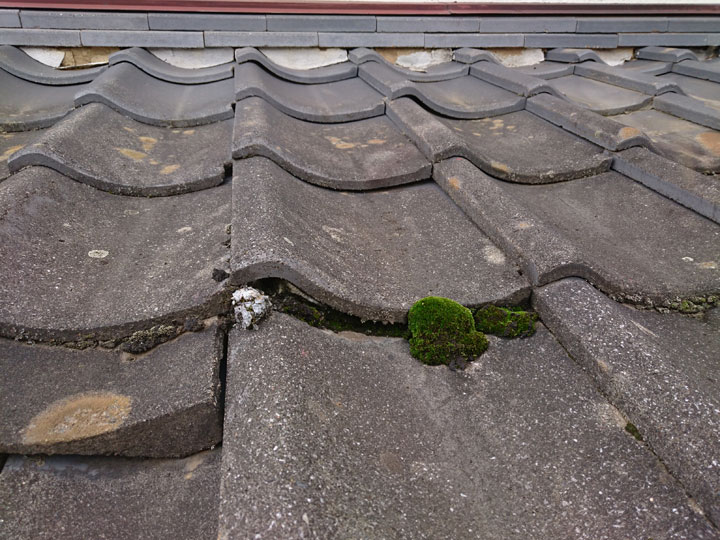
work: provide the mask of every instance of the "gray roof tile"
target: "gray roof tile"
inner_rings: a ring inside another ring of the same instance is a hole
[[[90,82],[106,68],[104,66],[79,70],[68,70],[64,71],[52,68],[33,59],[20,49],[10,46],[0,46],[0,68],[22,79],[37,83],[48,85],[71,85]]]
[[[571,75],[550,80],[549,82],[557,93],[571,101],[586,107],[593,112],[605,115],[612,115],[639,109],[644,107],[652,101],[652,96],[639,92],[603,82],[575,75]]]
[[[250,47],[244,47],[235,51],[235,59],[240,64],[248,62],[253,62],[261,66],[274,75],[282,79],[296,83],[307,84],[316,84],[325,83],[348,79],[355,77],[357,73],[357,67],[351,63],[347,62],[306,70],[287,68],[279,65],[271,60],[261,52],[254,48]]]
[[[110,55],[109,62],[110,66],[125,62],[129,63],[148,74],[160,80],[173,83],[186,84],[192,84],[212,82],[233,78],[233,64],[230,63],[195,69],[180,68],[164,62],[151,53],[141,48],[133,47]]]

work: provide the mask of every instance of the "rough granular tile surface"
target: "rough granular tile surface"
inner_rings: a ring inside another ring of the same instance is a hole
[[[543,326],[529,339],[507,341],[493,338],[488,352],[462,373],[423,365],[410,357],[406,341],[327,333],[279,313],[256,332],[233,331],[230,338],[218,538],[224,539],[262,537],[279,538],[523,538],[717,538],[717,532],[690,504],[680,485],[666,474],[654,454],[624,430],[626,419],[608,403]]]
[[[125,62],[112,66],[75,96],[75,104],[79,106],[95,102],[103,103],[115,109],[120,113],[145,123],[163,126],[186,127],[206,124],[233,117],[232,103],[232,79],[202,84],[187,85],[163,81],[147,74],[132,64]]]
[[[149,460],[103,457],[60,456],[46,457],[10,456],[0,476],[0,511],[4,536],[17,539],[69,540],[84,537],[91,531],[94,538],[132,538],[193,540],[216,538],[220,453],[218,449],[197,454],[181,460]]]
[[[720,83],[710,81],[674,73],[670,73],[658,77],[659,79],[671,81],[677,84],[687,95],[700,100],[708,106],[716,110],[720,110]]]
[[[31,145],[14,154],[9,165],[14,170],[33,165],[43,165],[54,169],[73,179],[115,194],[145,196],[164,196],[202,189],[221,184],[225,175],[224,165],[230,163],[230,144],[232,125],[230,120],[189,128],[156,127],[141,123],[120,114],[100,103],[92,103],[77,110],[48,130]],[[86,150],[91,147],[97,149],[92,154]]]
[[[612,403],[624,411],[648,443],[716,524],[720,519],[718,493],[720,489],[720,417],[720,366],[717,361],[720,327],[676,314],[668,315],[639,311],[614,303],[586,282],[578,279],[568,279],[543,287],[534,295],[534,304],[547,324],[571,355],[593,376]],[[716,318],[717,314],[710,313],[705,318]]]
[[[189,194],[151,199],[113,195],[73,181],[45,167],[29,167],[0,183],[0,276],[0,331],[4,336],[48,339],[77,340],[88,334],[103,339],[125,336],[164,321],[183,320],[188,316],[210,316],[223,310],[222,285],[213,279],[213,269],[226,269],[228,255],[226,226],[230,223],[230,184]]]
[[[117,350],[110,351],[97,348],[82,350],[26,344],[0,338],[0,367],[4,374],[0,399],[3,420],[0,426],[0,452],[28,454],[114,454],[132,456],[174,457],[188,455],[213,446],[221,441],[221,424],[219,366],[222,353],[222,337],[216,326],[197,333],[186,333],[143,354],[133,355]],[[164,328],[155,327],[150,332],[160,333]]]
[[[43,132],[42,130],[35,130],[23,132],[6,132],[0,131],[0,182],[10,175],[8,163],[9,159],[20,150],[36,141],[40,137]]]
[[[605,115],[612,115],[639,109],[650,103],[652,96],[603,82],[572,75],[570,76],[562,77],[549,81],[555,90],[571,101],[582,105],[595,112]]]
[[[308,184],[294,177],[266,158],[250,158],[235,162],[233,184],[233,230],[232,247],[232,271],[235,283],[243,283],[267,276],[286,278],[314,297],[340,310],[367,319],[397,322],[405,320],[407,311],[417,299],[431,295],[445,296],[467,305],[477,305],[488,302],[515,303],[527,297],[528,284],[502,252],[431,182],[363,193],[333,191]]]
[[[56,121],[64,116],[74,107],[73,100],[75,94],[85,88],[86,84],[63,86],[49,86],[24,80],[0,69],[0,87],[3,91],[0,95],[0,130],[9,131],[22,131],[50,126]]]
[[[376,188],[408,183],[429,178],[431,173],[431,164],[409,140],[385,116],[339,124],[318,124],[295,119],[274,108],[271,104],[259,98],[248,98],[237,103],[233,145],[233,158],[241,158],[255,155],[268,157],[296,176],[317,185],[339,189],[359,190]]]

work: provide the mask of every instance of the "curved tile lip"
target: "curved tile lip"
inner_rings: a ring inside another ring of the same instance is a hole
[[[357,72],[357,66],[349,62],[345,62],[306,70],[289,68],[280,65],[274,62],[258,50],[252,47],[246,47],[235,50],[235,60],[239,64],[250,62],[255,63],[274,75],[288,81],[300,84],[317,84],[333,82],[352,78],[356,76]]]
[[[199,84],[219,81],[232,78],[234,63],[228,63],[204,68],[190,69],[174,66],[160,59],[145,49],[134,47],[133,48],[120,51],[111,55],[108,62],[110,66],[125,62],[132,64],[146,73],[160,80],[178,84]]]
[[[31,82],[47,85],[59,86],[72,85],[90,82],[107,68],[105,66],[75,70],[61,70],[50,67],[37,61],[18,48],[4,44],[0,49],[0,68],[15,76]]]
[[[475,107],[471,110],[447,105],[432,97],[428,92],[421,88],[415,87],[410,87],[399,93],[395,97],[409,96],[414,98],[430,109],[450,118],[467,119],[479,119],[504,114],[521,110],[525,107],[525,98],[520,96],[514,96],[514,99],[508,99],[506,103],[501,105],[482,107]]]
[[[219,185],[225,179],[225,165],[230,164],[230,130],[227,129],[226,145],[227,151],[225,158],[212,165],[203,162],[201,174],[188,160],[177,158],[179,169],[168,172],[147,162],[156,158],[147,151],[138,157],[144,166],[142,172],[138,171],[140,163],[129,167],[130,158],[125,157],[125,162],[119,163],[111,158],[118,153],[117,143],[129,134],[122,130],[133,131],[137,129],[120,124],[122,119],[131,122],[103,104],[93,103],[75,110],[62,122],[50,128],[37,138],[34,143],[19,150],[9,158],[8,167],[13,173],[30,166],[42,166],[53,169],[69,178],[107,192],[119,195],[143,197],[158,197],[175,195],[197,191]],[[161,140],[161,147],[168,147],[164,138],[175,135],[166,133],[169,128],[151,127],[136,123],[144,128],[141,137],[134,141],[150,140],[153,148]],[[82,140],[89,141],[96,153],[94,158],[84,159]],[[105,138],[103,132],[111,131],[120,132],[111,138]],[[220,135],[213,128],[216,124],[209,126],[216,135]],[[188,145],[183,145],[181,151],[188,150]],[[200,158],[208,158],[200,151]],[[151,177],[149,185],[144,184]]]
[[[412,82],[434,82],[453,79],[468,74],[468,65],[463,63],[452,61],[441,64],[430,66],[427,71],[414,71],[391,63],[375,51],[365,48],[360,48],[350,51],[349,56],[351,62],[359,65],[368,62],[375,62],[384,65],[397,74]]]
[[[624,88],[617,87],[626,92],[632,92],[640,96],[633,101],[626,104],[615,106],[608,106],[602,107],[586,103],[575,98],[569,95],[556,86],[553,87],[559,96],[566,100],[586,108],[591,111],[604,116],[611,116],[642,109],[653,101],[654,97]],[[587,79],[599,84],[610,84],[604,82]],[[550,84],[554,85],[556,81],[551,79]]]
[[[146,306],[129,305],[128,309],[108,310],[102,315],[102,307],[124,298],[116,291],[96,299],[90,297],[88,292],[82,289],[88,283],[74,283],[78,291],[69,298],[73,304],[62,309],[51,304],[52,300],[43,294],[34,299],[41,304],[49,303],[45,310],[32,312],[13,308],[13,299],[0,301],[0,337],[46,342],[61,341],[76,341],[85,339],[106,340],[126,337],[139,330],[144,330],[160,324],[182,324],[189,318],[206,319],[223,313],[230,307],[226,281],[216,284],[208,274],[206,283],[202,285],[203,291],[195,291],[170,299],[162,309],[158,309],[159,302],[148,301]],[[58,205],[67,204],[68,189],[95,191],[89,186],[83,186],[53,170],[42,167],[32,167],[14,175],[0,184],[0,196],[7,190],[22,190],[28,198],[32,197],[31,186],[35,186],[35,194],[44,199],[49,197],[45,182],[64,183],[55,189],[66,193],[66,200]],[[125,270],[131,269],[137,274],[151,272],[144,283],[137,277],[133,284],[146,291],[164,283],[161,278],[142,266],[128,266]],[[215,190],[205,190],[201,192],[181,195],[176,198],[153,199],[152,205],[161,204],[180,215],[176,208],[179,197],[195,197],[210,194]],[[43,178],[39,181],[33,179],[20,185],[8,185],[12,181],[27,172],[35,171],[51,175],[50,179]],[[207,253],[203,259],[196,258],[192,265],[206,264],[206,268],[212,265],[211,259],[221,264],[222,250],[216,246],[215,253]],[[138,202],[138,198],[119,197],[102,192],[103,200],[112,205],[122,204],[119,200]],[[82,268],[82,262],[66,255],[64,260],[75,268],[64,268],[69,274],[78,273]],[[84,251],[99,239],[81,235],[77,249]],[[218,201],[230,199],[229,184],[215,189],[226,191],[225,197],[220,197],[219,192],[214,193]],[[217,221],[216,236],[221,237],[220,231],[227,218],[207,218]],[[0,200],[0,217],[4,218],[8,214],[6,201]],[[27,275],[25,283],[37,293],[37,288],[32,275]],[[98,210],[91,209],[92,204],[80,197],[76,200],[83,201],[82,210],[89,212]],[[155,230],[141,230],[151,236],[160,236],[164,232]],[[34,213],[31,220],[43,219],[47,214]],[[100,280],[90,278],[90,288],[98,286]],[[93,223],[89,219],[85,231],[92,231]],[[45,274],[44,266],[36,270],[36,275]],[[189,282],[186,275],[185,280],[175,279],[175,284]],[[107,290],[117,289],[117,285],[110,286],[104,281]],[[196,266],[181,272],[198,272]],[[119,267],[112,279],[121,274],[123,269]],[[112,218],[98,220],[108,228],[107,221]],[[1,293],[7,298],[8,291],[6,287]],[[130,209],[144,203],[133,203]],[[58,227],[51,232],[56,233],[63,227]],[[134,301],[141,297],[136,291]],[[50,285],[46,283],[42,286],[49,290]],[[20,291],[12,295],[24,296]],[[83,307],[90,307],[93,311],[86,311]],[[201,227],[196,231],[190,234],[199,234]],[[164,245],[173,245],[169,239]],[[108,242],[108,236],[104,234],[103,239]],[[137,214],[125,212],[131,217]],[[62,322],[64,312],[67,321]],[[36,233],[35,239],[43,236]],[[43,238],[43,242],[48,242],[49,238]],[[187,220],[194,214],[188,213]],[[161,267],[155,264],[156,271]],[[82,279],[82,275],[73,277]],[[185,241],[186,247],[191,245]]]
[[[48,98],[57,98],[56,102],[44,109],[39,109],[16,113],[12,112],[6,113],[0,112],[0,130],[18,132],[49,127],[69,113],[74,107],[72,100],[72,96],[78,88],[86,88],[87,84],[52,87],[22,79],[0,68],[0,88],[11,86],[8,93],[22,100],[27,97],[29,102],[36,101],[42,105],[46,103]],[[6,110],[18,110],[17,106],[6,107]],[[36,91],[40,95],[32,96]],[[3,97],[0,93],[0,103]]]
[[[183,85],[159,80],[147,74],[130,63],[122,62],[103,72],[101,76],[75,95],[75,105],[79,106],[95,102],[102,103],[125,115],[150,125],[179,127],[193,127],[232,118],[232,81],[228,80],[192,85]],[[194,100],[206,101],[198,106],[179,113],[175,104]],[[206,100],[208,94],[214,90],[220,94],[228,93],[227,103],[220,99],[213,101]],[[164,116],[156,112],[164,107],[168,113]],[[117,78],[123,79],[124,88],[119,88]],[[147,96],[143,92],[152,92],[156,96]],[[135,78],[135,85],[129,78]],[[150,85],[150,88],[137,88]]]
[[[396,131],[398,139],[406,143],[405,162],[388,164],[391,168],[382,176],[372,176],[373,170],[360,171],[369,174],[364,179],[357,175],[356,168],[351,166],[342,167],[336,162],[328,161],[330,166],[324,166],[326,161],[311,153],[311,159],[303,159],[301,147],[293,148],[273,138],[271,128],[281,130],[287,133],[312,133],[323,126],[294,118],[276,109],[270,104],[258,97],[251,97],[237,102],[232,157],[237,159],[261,156],[271,160],[296,177],[318,186],[341,190],[353,191],[383,188],[425,180],[431,176],[432,165],[420,152],[389,120],[385,120],[387,125],[382,127]],[[334,133],[353,139],[353,126],[359,123],[382,122],[384,117],[376,117],[337,125],[343,132],[323,130],[325,139],[332,138]],[[369,143],[366,161],[373,161],[373,145]],[[312,144],[313,139],[309,136],[303,144]],[[242,124],[249,118],[249,126],[262,126],[251,128]],[[249,110],[246,114],[245,104]],[[320,138],[319,134],[314,136]]]
[[[235,94],[236,102],[248,97],[260,97],[288,115],[299,119],[321,123],[338,123],[364,119],[382,115],[385,110],[385,101],[381,95],[363,81],[356,78],[315,85],[303,85],[276,78],[255,63],[244,63],[235,69]],[[334,112],[330,106],[326,112],[314,106],[317,101],[326,99],[329,94],[321,95],[325,91],[337,96],[342,106],[335,107]],[[356,85],[355,91],[368,92],[367,103],[351,103],[345,93],[349,90],[347,85]],[[311,103],[303,103],[293,97],[294,93],[317,96]]]

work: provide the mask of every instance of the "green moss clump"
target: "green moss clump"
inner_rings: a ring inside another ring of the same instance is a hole
[[[643,441],[643,438],[637,427],[633,424],[629,422],[628,422],[625,427],[625,431],[626,431],[630,434],[636,439],[641,442]]]
[[[506,308],[489,305],[477,310],[474,315],[475,327],[480,331],[506,338],[527,337],[535,333],[535,323],[538,318],[536,313],[524,311],[517,308]]]
[[[411,355],[424,363],[430,365],[449,364],[458,359],[471,360],[483,353],[488,348],[488,341],[483,333],[476,331],[472,312],[458,303],[446,298],[438,297],[427,297],[415,302],[408,314],[408,325],[411,335],[409,340]]]

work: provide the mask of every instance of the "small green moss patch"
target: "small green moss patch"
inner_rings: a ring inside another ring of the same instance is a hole
[[[489,305],[477,310],[474,315],[475,326],[478,331],[506,338],[527,337],[535,333],[535,324],[538,317],[536,313],[525,311],[518,308],[506,308]]]
[[[629,422],[628,422],[625,427],[625,431],[626,431],[631,434],[634,438],[641,442],[644,440],[642,436],[637,427],[633,424]]]
[[[423,363],[430,365],[450,364],[458,359],[469,361],[482,354],[488,348],[488,341],[483,333],[476,331],[472,312],[458,303],[446,298],[438,297],[427,297],[415,302],[408,314],[408,327],[411,334],[409,341],[411,354]]]

